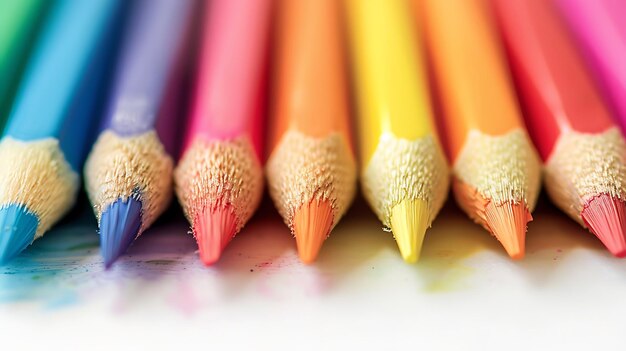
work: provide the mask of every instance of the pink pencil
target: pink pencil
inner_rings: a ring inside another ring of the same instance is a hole
[[[194,93],[191,115],[186,133],[182,157],[175,172],[176,192],[199,246],[200,256],[206,266],[215,263],[219,258],[223,249],[250,218],[257,208],[262,194],[263,180],[261,163],[265,88],[271,0],[213,0],[206,7],[196,89]]]
[[[622,0],[556,0],[570,27],[581,45],[586,57],[616,114],[623,130],[626,131],[626,1]]]

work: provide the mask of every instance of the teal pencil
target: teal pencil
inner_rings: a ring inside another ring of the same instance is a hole
[[[95,109],[102,94],[103,82],[113,40],[112,35],[116,26],[121,2],[117,0],[62,0],[54,3],[29,60],[0,144],[0,251],[0,263],[5,263],[16,256],[34,240],[40,237],[74,205],[79,185],[79,173],[91,140],[90,135],[98,120]]]
[[[0,131],[3,129],[21,72],[27,57],[29,47],[35,33],[35,30],[47,4],[44,0],[0,0]]]

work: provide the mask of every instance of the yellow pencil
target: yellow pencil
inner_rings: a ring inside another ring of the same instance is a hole
[[[403,0],[347,0],[347,12],[353,61],[355,85],[357,93],[358,129],[360,144],[361,178],[364,195],[372,208],[384,225],[392,230],[404,260],[413,263],[418,259],[426,229],[430,226],[445,201],[449,184],[448,169],[435,129],[424,63],[410,15],[408,2]]]

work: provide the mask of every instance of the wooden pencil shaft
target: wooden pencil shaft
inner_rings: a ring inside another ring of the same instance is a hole
[[[262,148],[263,123],[266,88],[267,61],[272,0],[251,1],[247,0],[215,0],[205,6],[203,31],[196,88],[192,103],[191,114],[185,137],[184,148],[189,148],[198,137],[207,140],[231,140],[243,135],[251,138],[255,151],[260,159]]]
[[[117,66],[113,87],[102,126],[103,131],[109,129],[122,136],[132,136],[142,134],[156,129],[162,141],[168,145],[172,144],[176,136],[176,123],[166,123],[163,119],[178,119],[182,116],[175,115],[176,109],[170,109],[167,116],[163,114],[169,96],[178,92],[189,52],[187,51],[193,17],[194,0],[140,0],[135,3],[132,9],[120,55],[120,61]]]
[[[30,59],[4,134],[19,140],[27,141],[54,138],[58,139],[62,150],[67,160],[75,170],[80,170],[93,135],[93,130],[98,120],[97,105],[103,100],[107,67],[111,63],[114,44],[115,30],[119,26],[121,2],[114,0],[104,0],[82,1],[62,0],[55,4],[49,17],[46,22]]]
[[[467,140],[470,130],[476,130],[487,135],[496,136],[502,135],[524,126],[503,51],[486,0],[423,0],[418,1],[425,24],[429,51],[443,109],[444,127],[449,145],[451,162],[455,162]]]
[[[599,134],[614,126],[610,113],[566,29],[552,4],[541,0],[514,1],[498,0],[495,7],[503,38],[507,48],[509,60],[518,86],[518,91],[526,110],[525,117],[529,132],[543,159],[547,160],[560,136],[566,133],[573,132]]]

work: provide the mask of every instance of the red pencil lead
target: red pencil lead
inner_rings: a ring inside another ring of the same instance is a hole
[[[592,233],[596,235],[613,255],[620,258],[626,257],[626,204],[622,201],[607,194],[602,194],[588,201],[581,214],[585,224],[588,226]]]
[[[199,249],[200,257],[203,263],[208,266],[213,264],[218,261],[223,250],[236,234],[237,224],[235,215],[231,206],[227,206],[222,208],[216,208],[199,212],[193,224],[194,235],[197,241]]]

